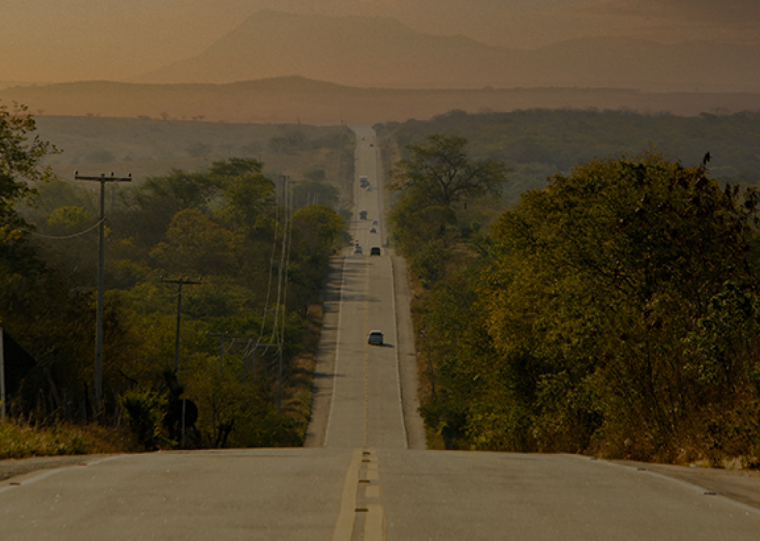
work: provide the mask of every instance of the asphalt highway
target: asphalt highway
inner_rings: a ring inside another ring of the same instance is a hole
[[[387,245],[383,212],[385,195],[373,130],[357,127],[355,213],[350,225],[354,240],[363,248],[359,255],[351,245],[335,259],[325,295],[325,318],[316,374],[314,410],[305,448],[171,452],[90,457],[52,469],[31,471],[0,482],[0,541],[62,540],[317,540],[330,541],[391,540],[648,540],[696,540],[757,541],[760,537],[760,498],[753,498],[754,489],[760,495],[760,478],[743,478],[741,489],[731,493],[709,488],[685,474],[679,477],[666,470],[567,455],[529,455],[502,453],[427,451],[416,399],[416,366],[404,264]],[[367,333],[379,329],[384,335],[383,346],[367,344]],[[370,190],[360,187],[359,176],[368,176]],[[373,246],[380,247],[380,255],[369,255]],[[359,219],[359,210],[367,210],[367,220]]]

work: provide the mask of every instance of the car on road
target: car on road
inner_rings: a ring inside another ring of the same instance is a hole
[[[371,330],[368,336],[368,344],[373,345],[383,345],[383,333],[378,330]]]
[[[371,233],[375,233],[377,232],[375,227],[371,227],[373,228],[370,228],[369,232]]]
[[[373,220],[372,223],[372,225],[378,225],[378,221],[377,220]]]
[[[354,250],[354,254],[363,254],[363,251],[361,246],[356,246]]]
[[[370,255],[373,256],[375,255],[380,256],[381,254],[380,247],[374,246],[376,247],[372,247],[370,251]]]

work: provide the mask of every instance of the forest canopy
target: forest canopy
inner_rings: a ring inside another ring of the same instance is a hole
[[[573,166],[598,157],[633,155],[652,150],[662,153],[667,159],[689,164],[699,163],[707,150],[712,154],[711,175],[718,180],[743,185],[753,185],[760,182],[760,154],[757,149],[760,138],[760,113],[747,111],[738,113],[705,112],[697,116],[678,116],[667,113],[643,113],[627,110],[530,109],[505,113],[487,112],[472,114],[456,110],[427,121],[410,120],[403,123],[390,123],[376,126],[390,133],[399,150],[410,144],[419,144],[430,134],[445,134],[464,138],[469,142],[468,150],[472,158],[488,157],[505,162],[514,172],[504,190],[504,199],[516,201],[525,190],[545,187],[547,178],[557,173],[568,174]]]
[[[710,173],[708,155],[691,167],[652,151],[590,160],[548,178],[545,188],[526,191],[515,208],[502,213],[489,232],[474,230],[462,220],[468,206],[437,207],[446,227],[429,227],[431,219],[410,219],[419,208],[407,192],[390,214],[395,236],[412,266],[420,291],[413,308],[422,362],[419,367],[427,382],[421,409],[432,442],[439,438],[447,448],[521,451],[582,452],[647,460],[680,461],[706,459],[717,465],[726,457],[743,457],[750,465],[760,457],[760,344],[757,338],[760,310],[758,273],[758,190],[718,181]],[[412,155],[420,148],[410,143],[405,149]]]
[[[103,391],[103,402],[93,403],[98,204],[97,190],[51,178],[41,159],[54,149],[34,136],[35,125],[31,116],[0,109],[0,227],[4,235],[0,241],[0,323],[38,362],[7,404],[12,418],[42,428],[65,423],[131,426],[132,449],[171,448],[181,444],[176,405],[186,398],[197,408],[197,417],[188,427],[183,444],[190,447],[299,445],[304,435],[310,412],[310,355],[315,351],[321,317],[319,293],[326,274],[330,252],[346,243],[345,220],[333,207],[305,202],[295,207],[294,180],[281,176],[270,180],[258,159],[226,158],[194,171],[177,169],[133,185],[107,186]],[[181,302],[181,334],[175,370],[175,343],[179,304],[178,282],[184,283]],[[351,180],[354,169],[345,165],[341,174]],[[334,194],[331,184],[322,194]]]

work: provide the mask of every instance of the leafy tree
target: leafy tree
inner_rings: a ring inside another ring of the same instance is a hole
[[[310,205],[295,212],[292,218],[292,246],[291,265],[288,273],[294,292],[290,296],[293,309],[305,316],[310,305],[317,301],[319,291],[322,286],[322,281],[327,272],[330,255],[341,241],[346,242],[345,220],[330,207],[319,205]]]
[[[407,145],[405,148],[410,157],[401,160],[394,167],[391,188],[398,191],[414,190],[418,197],[430,205],[449,207],[463,200],[485,194],[498,195],[501,185],[505,182],[508,169],[504,163],[490,158],[475,160],[469,158],[465,150],[468,141],[461,137],[442,135],[431,135],[426,138],[427,145]]]
[[[28,247],[24,242],[29,225],[17,212],[16,205],[23,201],[29,201],[36,195],[36,191],[29,183],[52,179],[51,169],[40,166],[43,159],[48,153],[57,153],[55,147],[31,134],[35,131],[36,125],[26,106],[14,104],[15,109],[11,111],[6,105],[0,105],[0,255],[8,264],[20,257],[29,257]],[[23,255],[18,252],[23,251]]]
[[[226,273],[237,267],[236,249],[241,239],[229,230],[213,222],[209,217],[194,209],[187,209],[176,214],[169,225],[167,232],[167,242],[159,244],[151,251],[151,255],[161,267],[169,271],[182,273],[193,272],[203,275],[216,275]]]
[[[532,427],[537,447],[545,449],[585,449],[595,437],[606,442],[608,452],[628,452],[642,459],[676,448],[689,424],[704,422],[705,397],[694,371],[684,367],[688,338],[730,280],[752,291],[758,290],[750,247],[755,245],[758,193],[749,189],[744,195],[709,178],[704,166],[685,168],[652,152],[632,159],[593,160],[566,175],[555,175],[545,190],[525,193],[517,210],[504,214],[495,231],[500,256],[485,276],[484,298],[488,304],[488,329],[514,377],[506,386],[528,388],[524,403],[537,416]],[[730,387],[724,385],[716,400],[731,401]]]
[[[211,174],[224,179],[222,199],[222,208],[220,215],[236,225],[242,228],[243,232],[253,236],[257,231],[268,227],[268,211],[272,209],[274,203],[275,187],[273,182],[261,173],[262,164],[254,160],[231,159],[226,162],[215,162],[210,170]]]

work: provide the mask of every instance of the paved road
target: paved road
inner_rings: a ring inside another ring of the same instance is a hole
[[[416,384],[412,334],[408,311],[409,293],[403,280],[403,263],[385,249],[382,215],[383,194],[372,130],[358,129],[357,174],[370,177],[370,191],[355,189],[356,210],[368,210],[368,221],[355,219],[350,226],[365,253],[356,256],[350,248],[336,260],[327,291],[324,330],[317,369],[315,408],[305,448],[175,452],[88,458],[79,465],[35,471],[0,482],[0,540],[55,540],[213,539],[230,540],[502,540],[760,540],[760,485],[758,477],[736,477],[733,490],[719,490],[726,485],[710,476],[711,487],[686,469],[671,469],[593,460],[578,456],[426,451],[415,399]],[[365,338],[370,329],[383,330],[387,343],[383,347],[369,346]],[[371,246],[381,246],[381,256],[368,256]],[[378,233],[368,232],[376,218]]]

